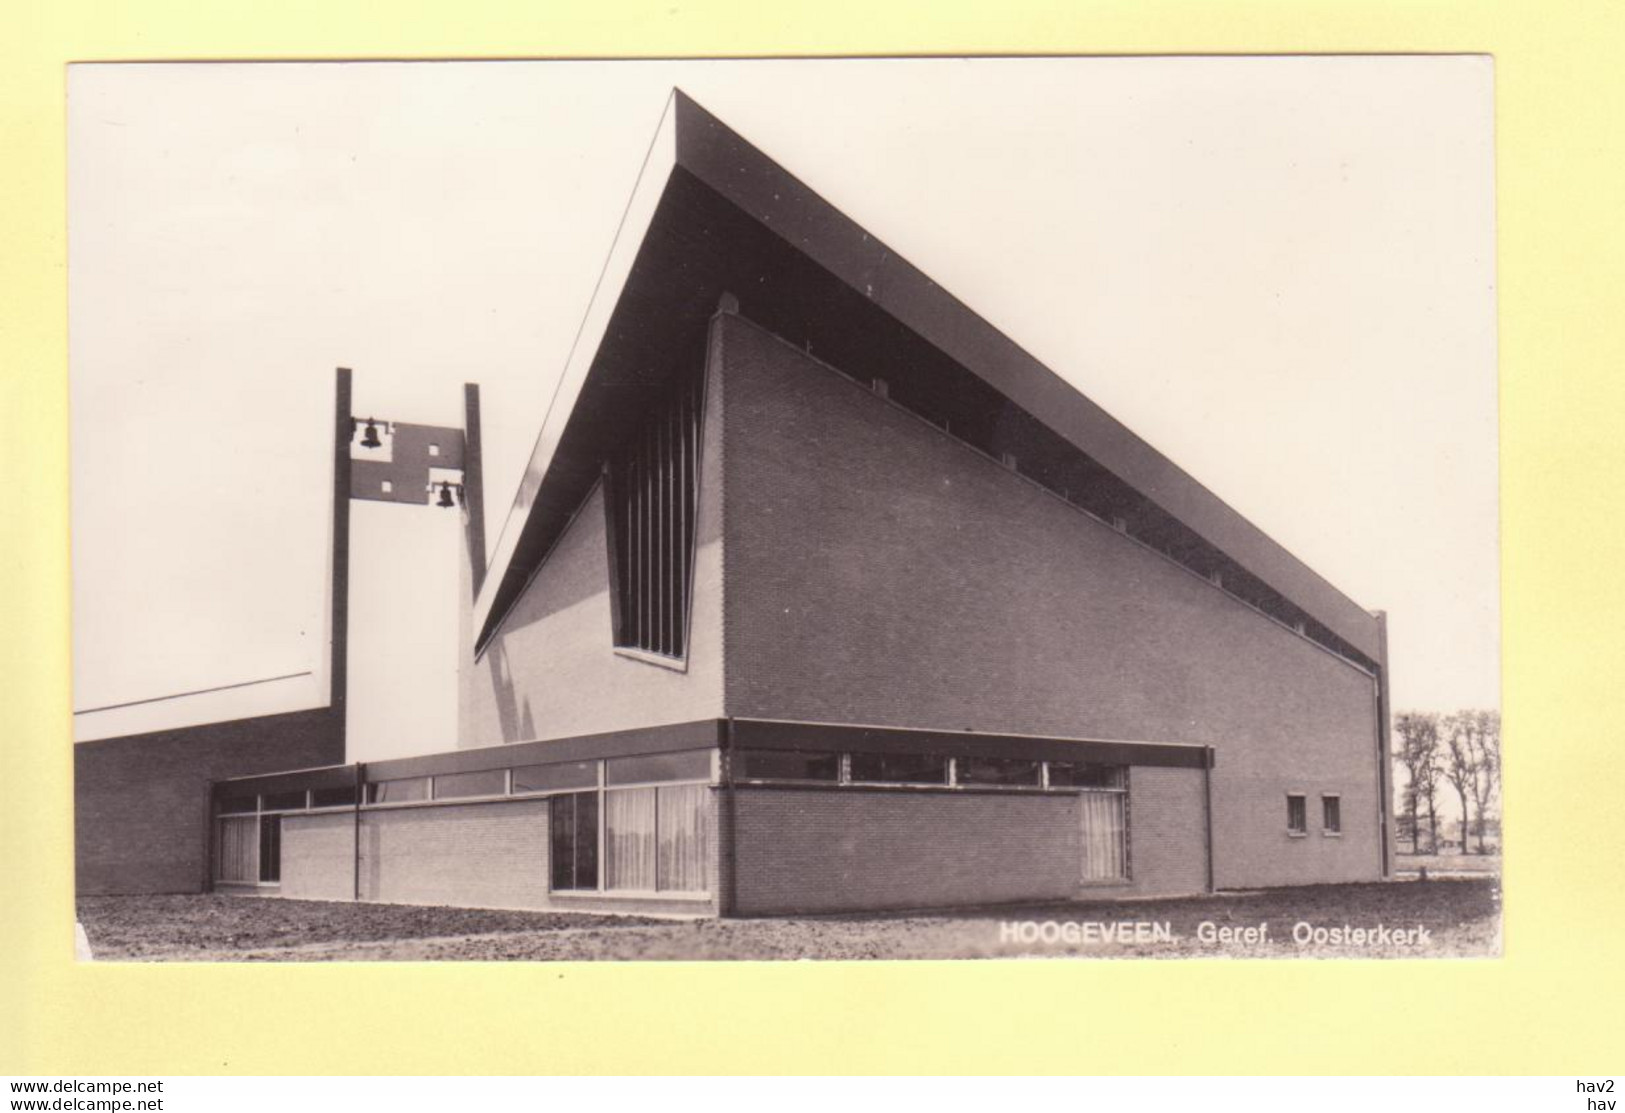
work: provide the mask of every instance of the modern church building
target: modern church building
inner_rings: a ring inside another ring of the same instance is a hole
[[[478,390],[466,389],[464,429],[357,420],[341,370],[335,425],[331,708],[83,744],[77,750],[80,891],[223,890],[320,899],[739,916],[1160,894],[1384,878],[1390,867],[1385,626],[1106,413],[690,99],[674,93],[520,487],[486,563]],[[463,608],[458,734],[436,754],[348,764],[344,746],[349,505],[353,498],[464,507]]]

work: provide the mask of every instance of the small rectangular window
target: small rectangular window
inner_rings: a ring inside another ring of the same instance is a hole
[[[598,763],[594,761],[585,761],[517,767],[513,770],[513,793],[543,792],[596,787],[598,780]]]
[[[224,797],[219,803],[218,814],[224,815],[239,814],[252,814],[258,810],[258,796],[253,794],[246,795],[236,795]]]
[[[1323,815],[1323,833],[1329,835],[1341,834],[1340,805],[1340,795],[1322,795]]]
[[[503,795],[506,790],[506,771],[501,769],[435,775],[432,793],[435,799],[447,799]]]
[[[947,785],[948,758],[939,755],[854,753],[850,757],[850,779],[856,783],[937,785]]]
[[[963,757],[956,759],[956,781],[962,785],[1021,786],[1035,787],[1040,784],[1040,765],[1039,761],[996,757]]]
[[[1049,762],[1049,783],[1051,787],[1064,787],[1122,789],[1126,783],[1125,767],[1093,763],[1062,762]]]
[[[306,806],[306,793],[302,790],[268,794],[264,795],[262,811],[270,811],[303,810]]]
[[[652,754],[605,760],[605,784],[618,785],[688,780],[711,780],[711,750],[697,750],[660,754]]]
[[[1307,829],[1306,806],[1306,797],[1301,794],[1287,794],[1287,828],[1289,834],[1298,835],[1306,834]]]
[[[837,753],[819,752],[752,750],[742,750],[735,753],[734,776],[738,779],[747,780],[815,782],[834,783],[839,780],[839,757]]]
[[[316,789],[312,791],[312,807],[318,808],[333,807],[353,807],[356,800],[356,788],[352,785],[336,788]]]
[[[367,802],[373,804],[396,803],[420,801],[428,799],[428,780],[424,777],[418,777],[371,783],[367,785]]]

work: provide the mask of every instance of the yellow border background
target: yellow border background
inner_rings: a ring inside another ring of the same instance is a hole
[[[1625,413],[1625,84],[1625,6],[1603,2],[1371,0],[1177,0],[897,4],[797,0],[758,5],[718,0],[541,4],[519,0],[286,0],[278,4],[65,1],[7,4],[0,56],[0,773],[0,1074],[1015,1072],[1196,1073],[1597,1073],[1618,1070],[1625,1041],[1625,821],[1620,814],[1622,557],[1624,453],[1616,415]],[[71,60],[929,53],[1222,53],[1492,52],[1496,59],[1501,345],[1507,858],[1505,958],[1492,961],[1299,961],[365,965],[77,965],[73,962],[65,257],[65,68]]]

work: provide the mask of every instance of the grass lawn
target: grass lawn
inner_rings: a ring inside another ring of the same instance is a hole
[[[1500,885],[1491,877],[1318,886],[1134,902],[1063,902],[967,911],[837,915],[754,920],[676,921],[566,914],[302,901],[209,895],[81,898],[77,910],[98,960],[568,960],[643,959],[655,960],[934,959],[994,957],[1493,957],[1499,953]],[[1300,922],[1318,928],[1411,930],[1408,940],[1294,942],[1294,927]],[[1260,937],[1205,941],[1198,930],[1205,923],[1221,928],[1267,927]],[[1012,935],[1003,924],[1057,924]],[[1156,932],[1157,939],[1133,939],[1136,923]]]
[[[1501,858],[1498,852],[1484,855],[1455,853],[1418,855],[1401,852],[1395,855],[1394,864],[1396,872],[1402,877],[1416,875],[1422,868],[1426,868],[1431,876],[1456,875],[1472,875],[1499,876],[1501,871]]]

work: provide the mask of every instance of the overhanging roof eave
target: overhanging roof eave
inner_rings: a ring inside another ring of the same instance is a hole
[[[564,433],[595,360],[611,318],[677,162],[675,93],[661,118],[576,337],[542,423],[542,427],[491,556],[487,575],[474,602],[475,647],[482,648],[490,639],[508,609],[523,590],[531,570],[519,546],[531,512],[536,505]]]
[[[475,646],[483,648],[522,589],[540,553],[521,553],[519,543],[625,286],[630,268],[675,170],[679,168],[874,304],[1122,480],[1372,660],[1380,655],[1375,618],[1120,422],[683,93],[676,90],[664,114],[492,558],[490,572],[475,604]]]
[[[1371,659],[1379,656],[1377,619],[1178,466],[890,248],[680,91],[675,94],[678,163],[702,182],[1085,453]]]

